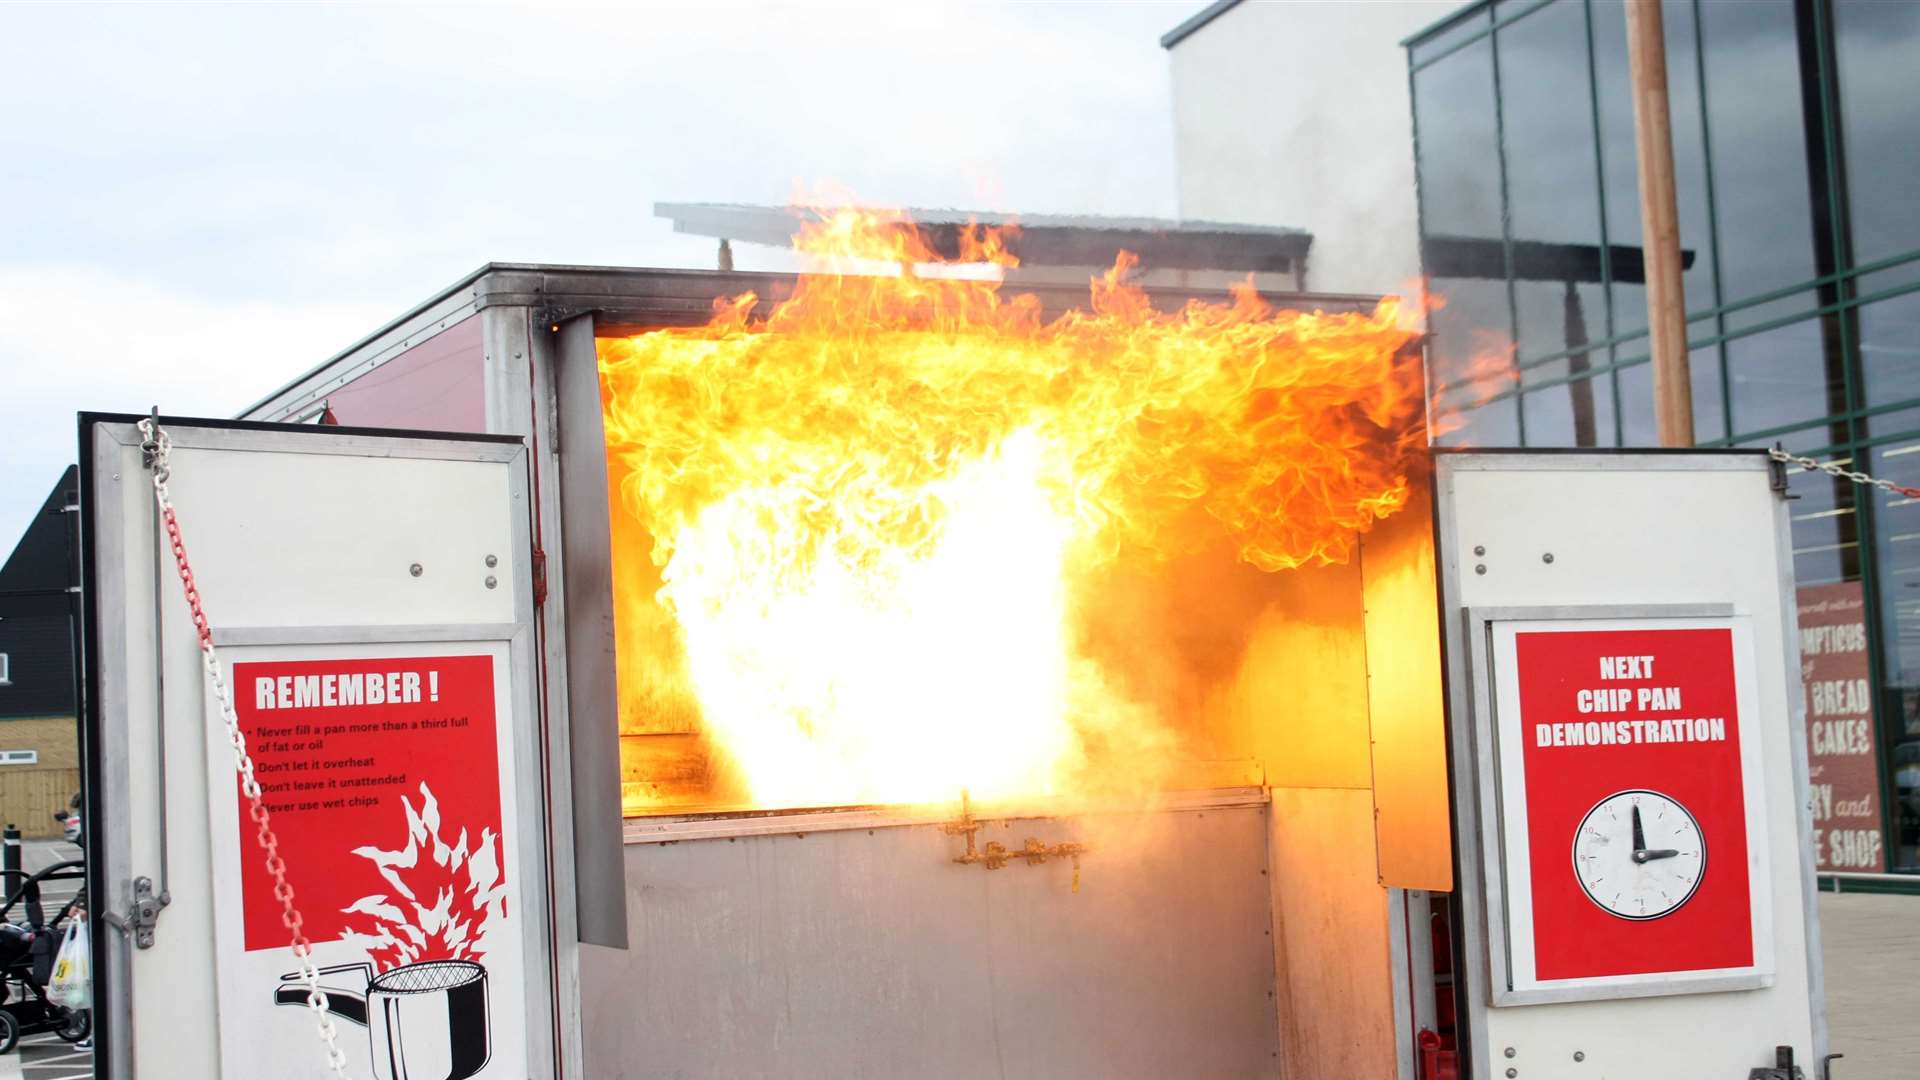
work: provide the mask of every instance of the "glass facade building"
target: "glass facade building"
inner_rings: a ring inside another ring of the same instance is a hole
[[[1773,447],[1920,487],[1920,50],[1920,4],[1874,0],[1665,0],[1664,22],[1697,442],[1706,446]],[[1440,404],[1460,411],[1449,440],[1484,445],[1635,447],[1656,444],[1625,17],[1619,0],[1508,0],[1470,5],[1407,41],[1424,271],[1446,304],[1431,316],[1430,358]],[[1799,469],[1790,474],[1791,503],[1823,870],[1920,872],[1920,500]]]

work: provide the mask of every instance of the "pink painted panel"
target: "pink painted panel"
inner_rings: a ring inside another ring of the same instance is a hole
[[[484,359],[481,319],[471,316],[327,396],[334,416],[341,425],[480,433],[486,430]]]

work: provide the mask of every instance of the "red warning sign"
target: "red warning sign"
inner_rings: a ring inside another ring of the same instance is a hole
[[[1548,980],[1750,967],[1754,962],[1747,831],[1733,637],[1728,628],[1518,632],[1515,638],[1532,898],[1535,979]]]
[[[484,951],[488,927],[504,911],[507,892],[495,712],[494,659],[486,655],[248,662],[234,665],[235,704],[309,939],[360,941],[379,970],[430,960],[469,960]],[[285,949],[289,938],[237,779],[245,950]]]

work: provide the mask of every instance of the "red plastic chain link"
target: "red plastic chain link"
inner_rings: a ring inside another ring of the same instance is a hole
[[[311,953],[311,944],[303,932],[303,918],[296,906],[294,890],[287,881],[285,860],[278,854],[278,839],[270,824],[270,816],[257,781],[242,786],[249,799],[249,817],[257,826],[256,842],[266,854],[265,866],[274,881],[273,894],[283,907],[281,923],[292,934],[292,947],[296,956],[304,958]],[[164,524],[201,649],[210,650],[213,644],[209,621],[204,611],[176,516],[170,505],[163,512]]]
[[[212,644],[210,626],[204,611],[184,545],[179,525],[174,510],[169,505],[162,514],[172,553],[175,559],[200,644],[203,648]]]

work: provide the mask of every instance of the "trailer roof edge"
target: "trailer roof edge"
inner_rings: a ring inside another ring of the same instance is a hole
[[[285,417],[313,403],[315,386],[357,364],[368,363],[371,368],[483,310],[508,306],[531,307],[557,322],[591,312],[606,317],[606,326],[616,332],[701,324],[711,318],[713,299],[754,291],[765,309],[789,295],[800,274],[784,272],[489,262],[440,290],[321,363],[286,382],[236,414],[236,419],[267,419],[278,411]],[[1382,299],[1378,295],[1264,291],[1262,295],[1278,307],[1340,311],[1370,310]],[[1035,294],[1051,309],[1083,307],[1088,299],[1086,283],[1064,284],[1025,282],[1009,286],[1014,292]],[[1156,300],[1176,304],[1187,299],[1223,300],[1231,295],[1226,288],[1147,286],[1143,290]]]

